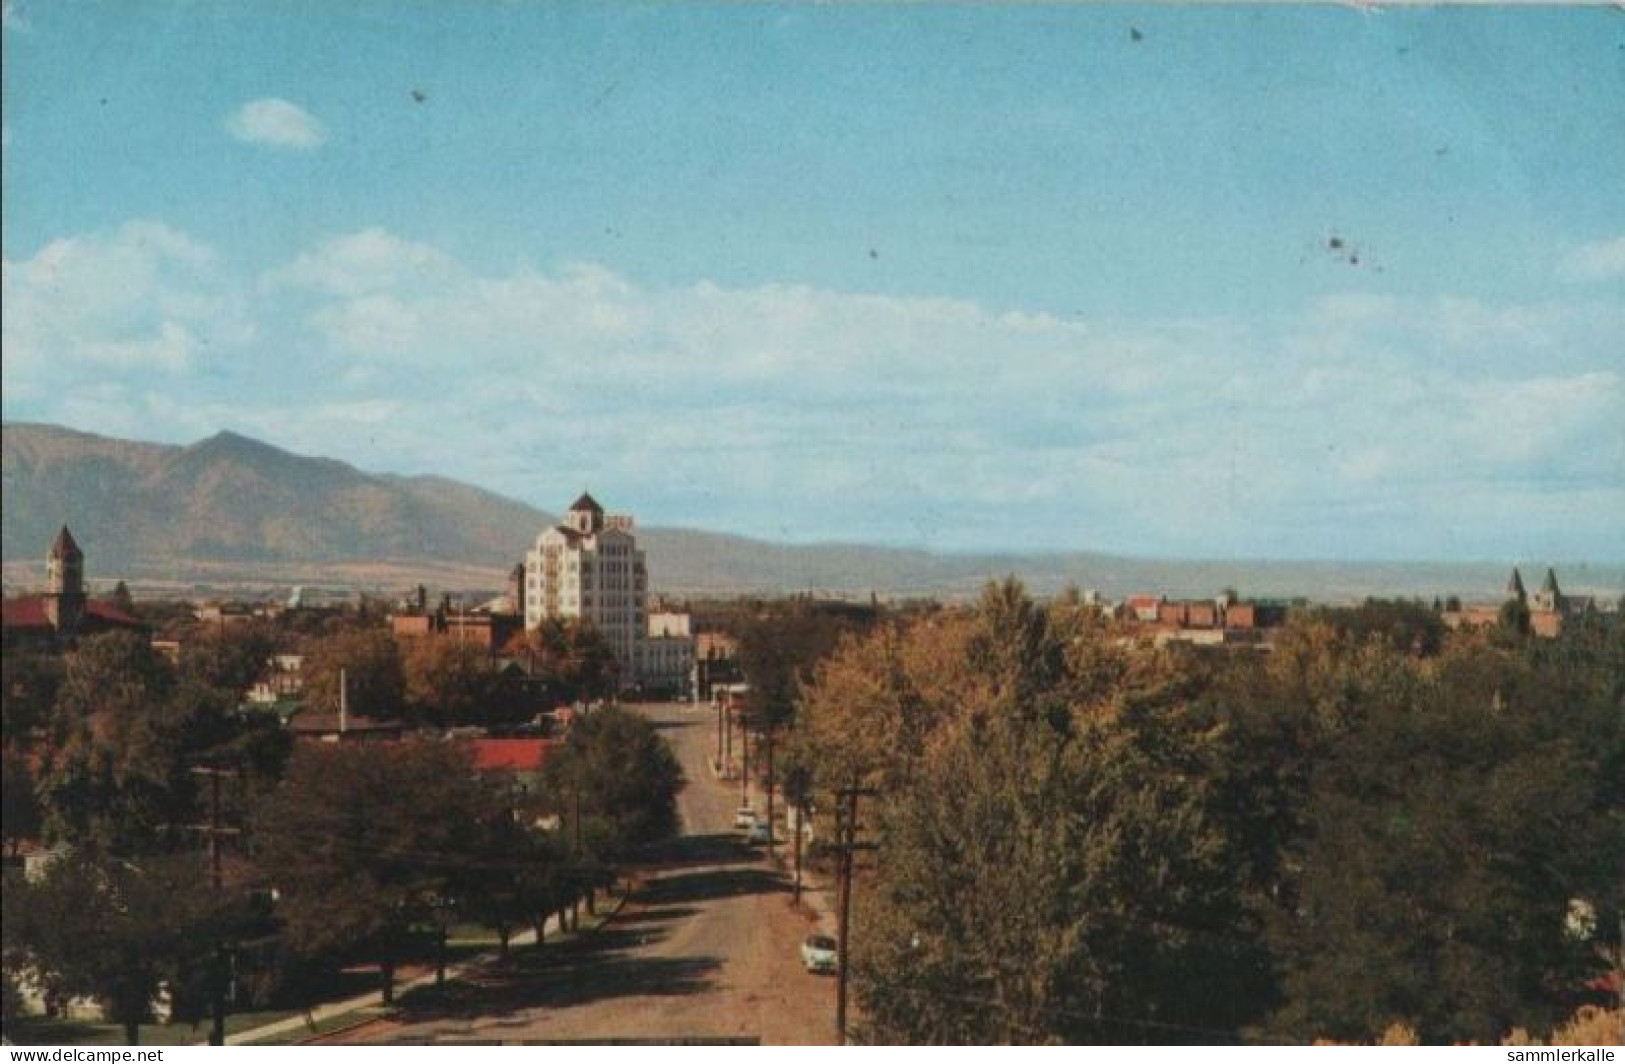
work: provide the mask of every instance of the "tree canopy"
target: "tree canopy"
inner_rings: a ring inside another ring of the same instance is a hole
[[[1625,648],[1618,625],[1577,625],[1555,642],[1437,631],[1421,606],[1368,603],[1351,618],[1303,617],[1278,636],[1271,653],[1210,653],[1133,644],[1074,600],[1040,606],[1010,582],[990,586],[975,609],[927,615],[847,643],[816,670],[799,703],[795,759],[814,773],[814,800],[827,815],[831,790],[854,782],[877,789],[863,819],[878,847],[860,875],[853,956],[855,984],[874,1039],[918,1042],[1211,1041],[1245,1037],[1368,1040],[1399,1023],[1427,1041],[1495,1040],[1514,1027],[1551,1031],[1609,963],[1625,876]],[[1595,914],[1585,934],[1574,932],[1573,911]]]

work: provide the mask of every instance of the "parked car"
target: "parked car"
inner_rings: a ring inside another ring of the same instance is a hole
[[[750,845],[765,844],[771,842],[770,822],[765,819],[755,819],[748,830],[747,841]]]
[[[838,948],[835,939],[827,935],[813,934],[806,937],[800,948],[802,962],[807,972],[820,973],[832,973],[838,970]]]
[[[751,828],[757,820],[755,810],[747,803],[736,808],[734,823],[735,828]]]

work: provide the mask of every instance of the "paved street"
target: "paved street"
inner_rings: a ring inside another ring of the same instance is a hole
[[[715,744],[714,717],[707,706],[658,705],[646,707],[649,716],[673,743],[689,782],[678,801],[685,834],[671,848],[671,859],[651,874],[608,926],[575,942],[518,953],[508,969],[487,969],[467,977],[471,988],[457,998],[407,1007],[399,1022],[379,1022],[355,1033],[367,1042],[501,1041],[612,1038],[755,1037],[768,1044],[832,1044],[834,979],[803,972],[797,947],[814,917],[791,909],[788,883],[732,829],[739,785],[715,781],[706,761]]]

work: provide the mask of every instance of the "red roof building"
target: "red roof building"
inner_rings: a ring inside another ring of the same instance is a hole
[[[78,638],[119,630],[146,632],[147,626],[110,603],[89,599],[84,590],[84,555],[65,524],[49,549],[47,557],[47,589],[44,593],[5,600],[0,606],[0,638],[7,649],[33,645],[43,649],[62,650]]]
[[[559,745],[558,741],[536,738],[482,738],[469,741],[474,757],[474,767],[481,771],[505,771],[517,773],[534,773],[539,772],[550,751]]]

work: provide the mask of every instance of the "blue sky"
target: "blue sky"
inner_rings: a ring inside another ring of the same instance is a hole
[[[228,428],[381,472],[441,472],[556,510],[583,487],[643,519],[791,540],[858,540],[951,549],[1094,549],[1183,557],[1625,559],[1625,16],[1610,8],[1109,7],[460,3],[6,3],[4,41],[4,417],[177,443]]]

